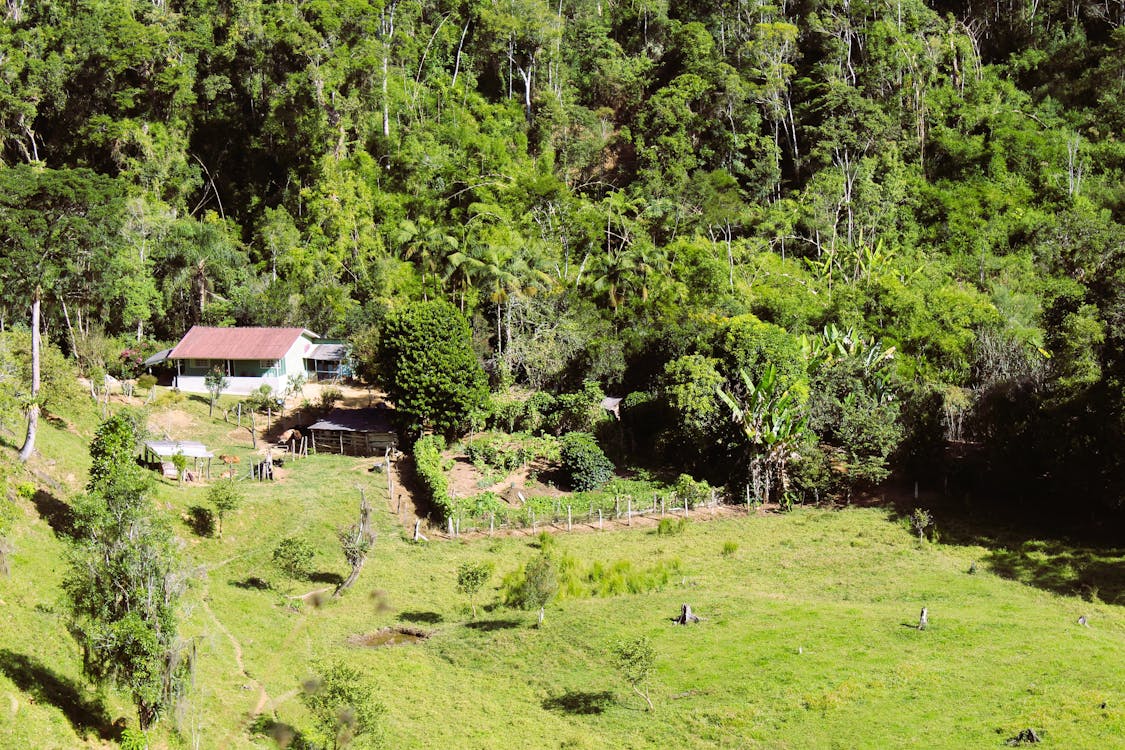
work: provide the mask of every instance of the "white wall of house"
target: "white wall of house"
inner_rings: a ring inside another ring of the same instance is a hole
[[[313,349],[315,345],[306,335],[302,334],[297,339],[286,354],[284,358],[284,363],[283,376],[287,380],[289,376],[299,373],[307,377],[304,362],[305,355]]]
[[[257,390],[264,384],[269,385],[276,394],[281,392],[287,387],[287,378],[283,377],[227,377],[228,385],[223,394],[240,395],[247,395]],[[179,375],[176,380],[177,387],[182,391],[190,393],[208,393],[203,376],[197,376]]]
[[[305,370],[304,357],[316,346],[307,335],[301,334],[294,342],[281,360],[275,361],[261,377],[248,377],[228,376],[228,386],[223,392],[228,394],[243,395],[256,391],[263,385],[269,385],[275,394],[281,394],[288,386],[288,379],[291,375],[298,374],[308,376]],[[191,393],[207,393],[204,375],[182,374],[176,376],[176,385],[180,390]],[[262,361],[256,364],[263,369],[270,363]],[[203,371],[201,366],[195,372]],[[197,360],[189,360],[193,365]]]

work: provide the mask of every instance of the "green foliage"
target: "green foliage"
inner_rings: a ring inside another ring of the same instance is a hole
[[[244,499],[244,493],[240,486],[233,481],[220,481],[210,486],[207,493],[207,501],[214,507],[217,520],[218,535],[221,540],[224,517],[229,513],[237,509],[242,503]]]
[[[12,428],[24,419],[27,408],[30,404],[32,372],[31,359],[31,337],[27,331],[0,331],[0,428]],[[43,409],[49,412],[53,407],[60,407],[81,397],[77,381],[78,374],[73,363],[45,338],[41,347],[40,377],[41,383],[38,402]]]
[[[71,632],[83,650],[85,674],[99,684],[110,683],[129,691],[137,708],[141,729],[147,729],[174,701],[182,685],[186,665],[180,659],[181,646],[176,639],[175,609],[180,590],[167,527],[154,515],[148,495],[151,482],[134,460],[132,449],[136,440],[135,427],[123,416],[114,416],[101,425],[90,450],[93,463],[87,497],[76,507],[77,542],[64,583],[71,619]]]
[[[505,581],[502,599],[507,605],[525,609],[540,609],[538,623],[542,625],[544,607],[555,597],[559,589],[559,577],[557,565],[551,555],[543,551]]]
[[[213,416],[214,404],[222,393],[229,385],[229,380],[226,376],[225,370],[217,366],[209,370],[204,377],[204,383],[206,390],[210,393],[209,412],[209,416]]]
[[[136,374],[137,359],[156,340],[175,341],[193,324],[300,326],[351,338],[353,373],[386,386],[411,427],[452,436],[483,416],[484,362],[493,381],[537,391],[521,408],[507,402],[491,423],[507,430],[596,431],[595,383],[661,392],[666,411],[648,410],[647,441],[623,440],[638,453],[686,443],[655,458],[717,482],[742,482],[731,458],[736,435],[715,395],[716,375],[744,371],[758,384],[769,368],[798,405],[810,398],[812,428],[840,468],[817,491],[884,482],[894,456],[896,412],[866,385],[854,405],[803,360],[794,341],[825,326],[878,332],[895,352],[895,377],[923,388],[989,388],[976,421],[983,437],[1000,436],[992,417],[1045,405],[1042,416],[1017,421],[1022,443],[1045,446],[1052,432],[1074,431],[1037,494],[1089,478],[1083,498],[1119,507],[1125,467],[1110,450],[1083,464],[1088,444],[1120,441],[1122,428],[1072,420],[1074,414],[1116,413],[1120,400],[1124,148],[1117,136],[1125,119],[1120,3],[1071,9],[1056,2],[1022,14],[976,2],[949,16],[944,6],[762,6],[750,17],[723,4],[579,3],[553,11],[540,1],[442,6],[359,1],[337,9],[249,3],[218,13],[209,5],[134,8],[12,5],[0,49],[7,87],[0,95],[0,338],[19,342],[0,346],[0,427],[12,434],[30,403],[26,311],[38,288],[48,336],[41,404],[67,402],[75,379],[49,375],[60,346],[89,374]],[[1006,484],[1028,474],[1005,460]],[[732,376],[723,387],[740,400],[744,386]]]
[[[141,375],[137,379],[137,386],[142,389],[146,390],[151,390],[157,383],[157,378],[153,375],[146,373]]]
[[[662,536],[674,536],[682,534],[687,526],[687,518],[662,518],[659,522],[656,531],[657,535]]]
[[[488,434],[475,437],[465,448],[466,454],[481,469],[500,473],[506,475],[537,460],[553,461],[559,458],[559,441],[551,436],[535,437],[524,434],[518,434],[507,436],[500,434]]]
[[[918,535],[919,541],[923,540],[926,529],[932,527],[934,523],[933,515],[927,510],[920,508],[915,508],[909,519],[912,530]]]
[[[277,544],[272,553],[272,559],[275,565],[284,573],[294,579],[306,578],[310,572],[309,566],[314,556],[314,551],[311,545],[303,539],[296,537],[286,537]]]
[[[135,472],[127,472],[123,468],[131,463],[135,457],[139,439],[139,425],[137,421],[130,419],[128,413],[120,413],[102,422],[98,427],[89,449],[92,462],[87,490],[91,492],[97,491],[107,484],[117,480],[123,476],[135,475]],[[177,454],[182,459],[186,461],[181,454]]]
[[[337,748],[346,746],[355,741],[365,744],[377,742],[383,730],[382,723],[386,710],[385,705],[375,699],[379,689],[372,678],[347,662],[337,659],[316,664],[316,676],[305,684],[300,699],[312,716],[314,724],[314,735],[322,745]]]
[[[418,426],[427,426],[447,435],[460,431],[467,423],[471,413],[484,405],[487,398],[487,378],[472,350],[469,327],[457,309],[447,303],[435,301],[412,304],[388,316],[380,344],[380,360],[387,375],[386,386],[390,397],[399,412]]]
[[[646,684],[655,670],[656,652],[650,637],[642,635],[632,639],[624,640],[618,643],[614,650],[616,666],[620,674],[633,690],[643,697],[648,705],[650,711],[653,707],[648,695]]]
[[[413,447],[414,468],[433,507],[439,511],[443,518],[449,516],[452,509],[448,483],[443,464],[442,455],[445,440],[435,435],[428,435],[419,439]]]
[[[739,547],[738,543],[732,540],[728,540],[723,543],[721,552],[724,557],[730,557],[737,551]]]
[[[475,595],[488,582],[492,572],[492,565],[485,563],[462,563],[457,570],[457,590],[469,598],[474,620],[476,616]]]
[[[177,451],[171,458],[171,461],[176,471],[178,479],[182,481],[189,463],[188,459],[181,451]]]
[[[321,411],[326,412],[330,411],[336,404],[343,399],[343,392],[337,387],[330,386],[321,390],[317,407]]]
[[[562,468],[572,488],[579,492],[596,489],[604,484],[612,478],[614,471],[613,466],[591,434],[579,432],[571,432],[561,438],[561,460]]]

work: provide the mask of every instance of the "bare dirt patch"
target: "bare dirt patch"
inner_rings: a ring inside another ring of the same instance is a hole
[[[194,431],[198,424],[197,420],[191,415],[183,411],[175,409],[171,409],[155,413],[150,416],[148,426],[150,431],[161,436],[166,435],[173,439]]]
[[[523,504],[518,495],[559,498],[568,497],[571,493],[540,481],[539,477],[552,471],[553,467],[538,461],[518,469],[491,484],[485,484],[486,480],[481,472],[468,458],[465,454],[453,454],[448,457],[453,459],[454,465],[448,475],[451,490],[459,497],[466,497],[490,491],[515,507]]]

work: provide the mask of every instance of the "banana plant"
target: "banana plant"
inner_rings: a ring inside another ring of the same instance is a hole
[[[773,364],[767,367],[760,380],[755,384],[745,370],[740,369],[739,374],[745,388],[746,396],[740,401],[721,387],[716,388],[717,395],[728,406],[735,422],[739,425],[749,441],[749,467],[754,494],[760,501],[768,501],[775,486],[783,497],[789,492],[789,465],[799,457],[798,448],[809,430],[807,417],[799,400],[790,389],[781,385]]]

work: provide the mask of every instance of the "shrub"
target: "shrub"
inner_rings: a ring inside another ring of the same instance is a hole
[[[485,406],[489,395],[487,377],[474,352],[471,330],[463,315],[448,302],[436,301],[412,303],[390,314],[383,327],[378,356],[385,371],[385,382],[390,399],[395,403],[399,415],[413,427],[429,427],[450,437],[466,425],[475,411]]]
[[[273,561],[283,572],[293,578],[303,578],[307,576],[314,552],[310,544],[304,540],[294,537],[289,537],[282,540],[275,548],[273,552]]]
[[[318,408],[326,412],[332,409],[335,404],[343,399],[343,392],[337,387],[331,386],[325,388],[321,391],[318,404]]]
[[[614,471],[613,465],[589,433],[573,432],[563,436],[561,454],[562,468],[573,489],[580,492],[596,489],[611,479]]]
[[[706,503],[709,499],[712,488],[706,481],[696,481],[688,474],[681,474],[673,486],[675,494],[686,502],[690,508]]]
[[[415,444],[413,450],[416,472],[429,497],[433,507],[438,510],[443,520],[448,517],[453,509],[449,495],[448,481],[445,475],[441,453],[444,447],[444,440],[435,434],[421,437]]]
[[[739,546],[738,543],[730,540],[723,542],[722,551],[722,556],[730,556],[734,554],[737,550]]]
[[[137,378],[137,387],[147,390],[151,390],[157,383],[157,379],[154,375],[146,373],[141,375]]]
[[[659,521],[657,529],[657,535],[679,535],[684,531],[687,525],[687,519],[683,518],[664,518]]]

